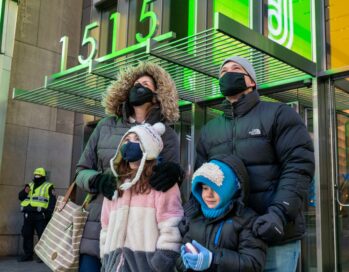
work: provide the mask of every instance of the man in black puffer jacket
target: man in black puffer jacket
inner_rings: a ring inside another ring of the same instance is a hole
[[[253,66],[244,58],[236,56],[224,60],[220,70],[220,90],[226,98],[224,102],[224,114],[208,122],[201,131],[197,147],[196,169],[218,154],[234,154],[241,158],[247,167],[250,179],[250,193],[247,204],[256,211],[259,215],[253,226],[253,233],[267,242],[271,246],[268,250],[265,270],[284,271],[287,266],[292,272],[296,270],[298,258],[300,253],[300,240],[305,232],[305,224],[303,212],[303,203],[307,198],[308,189],[314,173],[314,154],[312,141],[303,122],[298,114],[291,108],[285,104],[260,101],[259,95],[256,90],[256,76]]]

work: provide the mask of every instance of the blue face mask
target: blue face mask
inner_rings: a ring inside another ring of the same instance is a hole
[[[124,160],[129,162],[133,162],[137,161],[141,159],[143,155],[143,153],[140,147],[140,143],[132,142],[130,141],[122,145],[121,150],[121,154]]]

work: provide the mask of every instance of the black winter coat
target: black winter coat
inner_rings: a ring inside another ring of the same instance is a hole
[[[255,237],[252,232],[252,226],[255,219],[258,216],[256,212],[249,208],[245,207],[245,199],[248,194],[249,177],[244,171],[238,170],[237,165],[229,159],[230,155],[218,155],[211,158],[227,163],[233,169],[239,180],[240,184],[240,188],[235,194],[231,206],[223,215],[213,219],[205,218],[198,203],[193,196],[184,206],[185,217],[179,226],[183,236],[183,244],[195,240],[211,251],[213,254],[213,260],[209,269],[204,271],[262,271],[265,263],[267,246],[265,242]],[[180,271],[187,271],[180,257],[177,262],[177,269]]]
[[[208,249],[213,253],[213,259],[211,267],[207,271],[262,271],[265,262],[267,245],[260,239],[255,238],[252,232],[252,222],[256,215],[254,211],[248,208],[244,208],[241,212],[241,216],[237,217],[231,212],[220,218],[213,220],[206,219],[201,212],[191,220],[189,230],[185,235],[183,239],[183,245],[187,242],[197,241]],[[186,270],[180,258],[177,268],[180,271],[186,271]]]
[[[269,207],[274,205],[280,209],[287,223],[284,227],[285,235],[282,241],[277,242],[280,244],[301,238],[305,232],[305,223],[303,213],[303,203],[307,198],[308,188],[314,173],[314,162],[313,143],[301,118],[294,110],[285,104],[260,101],[258,92],[254,91],[245,95],[236,102],[232,104],[225,100],[224,114],[210,121],[202,128],[200,137],[197,146],[196,168],[218,154],[234,154],[242,159],[247,168],[250,179],[250,193],[247,205],[261,215],[267,213]]]

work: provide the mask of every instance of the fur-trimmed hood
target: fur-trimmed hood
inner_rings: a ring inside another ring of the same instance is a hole
[[[135,81],[142,76],[147,75],[151,76],[154,80],[156,85],[156,97],[159,102],[161,113],[166,121],[172,123],[176,122],[179,118],[178,97],[178,93],[174,82],[168,73],[163,68],[156,64],[151,62],[139,62],[138,66],[129,66],[121,70],[117,76],[117,80],[111,83],[103,97],[102,105],[104,106],[107,114],[114,114],[118,116],[123,116],[123,108],[122,103],[127,102],[129,90],[133,87]]]

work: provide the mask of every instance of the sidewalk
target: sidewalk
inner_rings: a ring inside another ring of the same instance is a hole
[[[0,271],[13,272],[50,272],[51,270],[43,263],[38,263],[34,260],[35,261],[25,262],[17,262],[17,258],[18,257],[15,256],[11,257],[0,257]]]

